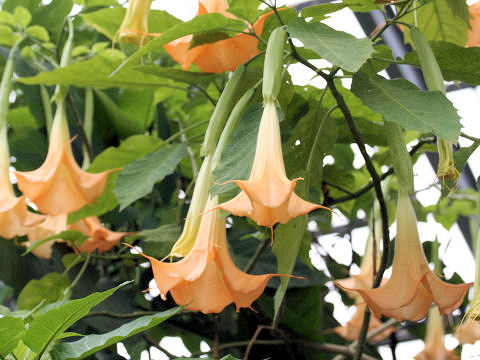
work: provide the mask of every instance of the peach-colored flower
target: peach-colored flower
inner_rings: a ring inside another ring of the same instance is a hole
[[[243,190],[235,198],[219,205],[217,207],[238,216],[247,216],[253,220],[259,225],[272,227],[279,222],[284,224],[294,217],[305,214],[315,209],[321,208],[331,210],[325,207],[305,201],[296,195],[293,191],[299,178],[290,181],[286,175],[282,152],[279,122],[276,108],[274,102],[267,102],[261,119],[258,136],[255,156],[253,166],[248,180],[231,180]]]
[[[470,47],[473,46],[480,46],[480,1],[479,1],[469,6],[469,12],[471,16],[470,21],[470,25],[471,29],[468,30],[468,40],[466,46]]]
[[[57,101],[57,108],[50,136],[50,142],[47,156],[41,167],[35,170],[26,172],[16,171],[19,189],[38,207],[40,212],[51,215],[65,214],[77,211],[85,205],[93,202],[97,197],[101,195],[105,187],[108,175],[112,170],[97,174],[85,173],[78,165],[75,160],[71,149],[65,109],[64,101]]]
[[[333,331],[345,339],[349,341],[353,341],[357,339],[361,328],[363,323],[364,315],[366,307],[366,304],[356,304],[356,312],[350,321],[344,326],[339,326],[334,328]],[[395,327],[391,327],[386,329],[382,332],[371,339],[373,342],[380,341],[386,338],[395,331]],[[369,332],[383,325],[383,324],[379,319],[371,315],[368,330]]]
[[[425,349],[414,357],[417,360],[430,360],[434,359],[451,360],[455,360],[460,359],[453,350],[446,350],[444,343],[444,328],[443,321],[437,306],[433,306],[429,312],[427,320],[427,329],[425,341]]]
[[[99,253],[101,253],[110,250],[113,246],[117,245],[120,240],[130,233],[124,232],[116,232],[108,229],[103,226],[98,218],[94,216],[82,219],[75,223],[70,225],[69,230],[76,230],[81,232],[86,236],[90,236],[82,244],[79,251],[92,253],[97,249]]]
[[[130,0],[129,5],[122,23],[117,33],[120,39],[129,43],[135,44],[139,46],[143,45],[148,42],[147,32],[148,34],[148,16],[151,4],[151,0]]]
[[[258,40],[253,36],[245,34],[238,34],[238,35],[212,43],[197,46],[189,50],[192,39],[192,35],[183,37],[164,45],[165,50],[172,56],[175,61],[182,65],[183,69],[188,70],[192,63],[198,66],[203,72],[220,73],[227,71],[233,70],[250,59],[258,53]],[[235,18],[232,14],[226,11],[228,7],[225,0],[200,0],[199,5],[198,15],[218,12],[229,18]],[[265,21],[270,14],[261,15],[252,28],[259,37],[262,33]]]
[[[29,246],[36,242],[40,241],[57,234],[67,229],[67,214],[60,214],[56,215],[51,215],[46,217],[46,220],[32,228],[27,232],[28,242],[25,243],[25,246]],[[52,245],[57,241],[64,241],[60,239],[52,239],[38,246],[32,250],[33,254],[40,258],[50,258],[52,253]]]
[[[225,220],[221,218],[219,211],[209,211],[203,215],[198,234],[193,247],[186,257],[179,261],[171,263],[163,262],[142,253],[151,263],[155,281],[163,299],[166,299],[167,292],[171,292],[173,298],[178,305],[186,305],[187,309],[199,311],[206,313],[216,313],[220,312],[233,301],[238,309],[242,307],[249,307],[262,293],[267,283],[271,277],[280,275],[271,274],[259,275],[251,275],[243,272],[236,267],[230,256],[226,239],[226,233]],[[212,209],[216,203],[216,198],[208,203],[206,211]]]
[[[379,318],[382,314],[400,321],[405,320],[416,321],[424,318],[433,302],[437,304],[441,314],[450,313],[460,305],[471,284],[449,284],[439,279],[430,269],[424,255],[417,229],[415,213],[410,200],[407,194],[399,193],[397,213],[397,234],[392,274],[391,278],[383,285],[374,289],[366,289],[356,288],[370,308],[373,314]]]
[[[29,212],[27,208],[26,200],[25,196],[17,197],[15,196],[10,179],[9,169],[10,161],[7,136],[7,126],[5,125],[0,128],[0,236],[4,238],[9,239],[19,236],[25,235],[30,228],[43,220],[43,216]]]
[[[455,336],[461,344],[474,344],[478,340],[480,340],[480,322],[476,321],[471,318],[467,316],[463,322],[458,326],[455,332]]]

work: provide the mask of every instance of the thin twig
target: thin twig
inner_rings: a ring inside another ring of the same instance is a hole
[[[244,270],[244,272],[249,273],[251,272],[256,263],[259,259],[265,250],[268,246],[268,239],[262,241],[257,248],[256,252],[254,254],[247,265]]]
[[[79,133],[80,136],[86,149],[87,153],[90,163],[92,162],[94,157],[92,147],[89,141],[81,120],[79,113],[74,102],[73,98],[69,92],[66,97],[66,100],[69,107],[73,116],[73,118],[77,126]]]
[[[143,337],[149,345],[154,347],[156,348],[165,354],[165,355],[171,359],[175,359],[179,357],[171,353],[167,350],[161,346],[155,341],[146,334],[144,332]]]

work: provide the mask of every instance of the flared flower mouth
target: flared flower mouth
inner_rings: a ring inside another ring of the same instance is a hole
[[[363,298],[370,308],[373,314],[378,318],[382,315],[392,317],[400,321],[406,320],[417,321],[425,317],[432,303],[436,303],[441,314],[449,313],[456,309],[462,302],[465,295],[472,283],[464,284],[449,284],[441,280],[430,270],[421,245],[418,233],[415,213],[408,195],[399,192],[397,215],[397,237],[395,245],[395,253],[391,278],[383,285],[374,289],[363,289],[359,288],[351,289],[357,291]]]
[[[253,220],[259,225],[272,227],[277,223],[286,223],[292,218],[320,208],[330,210],[323,206],[304,201],[293,192],[299,178],[292,180],[287,179],[282,153],[280,131],[277,111],[274,102],[268,101],[265,106],[260,124],[254,161],[250,175],[248,180],[231,180],[243,190],[233,199],[219,205],[218,208],[228,211],[237,216],[247,216]]]
[[[63,100],[57,106],[57,110],[52,127],[47,157],[41,167],[35,170],[26,172],[16,171],[19,189],[37,206],[40,212],[51,215],[56,215],[74,212],[91,203],[103,193],[109,173],[116,170],[111,170],[96,174],[87,173],[80,168],[73,156],[71,147]]]
[[[236,267],[230,256],[226,239],[226,231],[225,220],[220,215],[218,210],[213,210],[217,202],[217,198],[210,200],[206,208],[206,212],[202,217],[200,227],[193,248],[184,258],[176,262],[163,262],[141,253],[151,263],[155,281],[160,292],[162,299],[166,299],[166,295],[169,291],[176,303],[180,305],[185,305],[187,309],[209,313],[219,313],[228,305],[234,301],[236,308],[249,307],[262,294],[269,279],[274,276],[289,276],[272,274],[258,275],[252,275],[245,273]]]

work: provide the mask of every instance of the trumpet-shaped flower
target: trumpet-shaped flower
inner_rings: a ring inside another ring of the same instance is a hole
[[[202,216],[199,232],[192,248],[185,258],[173,263],[163,262],[142,253],[151,263],[155,281],[160,292],[162,299],[166,299],[167,292],[171,292],[173,298],[178,305],[186,305],[187,309],[199,311],[206,313],[217,313],[222,311],[224,307],[234,302],[237,308],[248,307],[261,295],[270,278],[277,275],[273,274],[257,275],[251,275],[243,272],[236,267],[230,256],[226,239],[226,233],[225,220],[221,218],[218,211],[209,211]],[[216,203],[216,199],[209,201],[206,211],[212,209]]]
[[[480,46],[480,2],[477,2],[469,6],[469,12],[471,17],[470,20],[470,28],[468,31],[468,40],[466,46],[470,47],[473,46]]]
[[[30,246],[36,242],[40,241],[57,234],[67,229],[67,214],[59,214],[52,216],[47,216],[45,220],[41,223],[32,228],[27,232],[28,242],[25,243],[26,246]],[[64,241],[60,240],[52,239],[34,248],[31,252],[37,256],[37,257],[46,259],[51,257],[52,253],[52,245],[57,241]]]
[[[3,125],[0,129],[0,236],[8,239],[20,236],[25,235],[29,229],[42,221],[44,217],[40,215],[32,213],[28,211],[25,196],[16,197],[11,184],[9,171],[10,159],[7,138],[7,126]]]
[[[86,236],[90,236],[82,244],[79,251],[92,253],[97,249],[99,253],[101,253],[109,250],[119,242],[124,236],[128,235],[128,233],[111,231],[103,226],[98,218],[94,216],[83,219],[69,226],[69,230],[76,230],[81,232]]]
[[[405,320],[416,321],[424,318],[433,302],[437,304],[441,314],[450,313],[460,305],[471,284],[449,284],[441,280],[430,270],[421,245],[417,229],[415,213],[408,195],[403,193],[399,193],[397,213],[397,234],[392,274],[391,278],[383,285],[374,289],[366,289],[358,288],[354,289],[361,295],[375,316],[379,318],[382,314],[400,321]]]
[[[455,332],[455,336],[461,344],[474,344],[478,340],[480,340],[480,322],[476,321],[469,317],[466,317],[465,321],[462,322],[457,328]]]
[[[258,136],[255,156],[253,166],[248,180],[231,180],[243,190],[231,200],[217,206],[237,216],[247,216],[253,220],[259,225],[272,227],[279,222],[284,224],[294,217],[305,214],[315,209],[321,208],[331,210],[325,207],[305,201],[296,195],[293,191],[299,178],[290,181],[286,175],[282,153],[280,131],[276,107],[273,102],[267,102],[261,119]]]
[[[147,31],[148,33],[148,16],[151,4],[151,0],[130,0],[129,5],[122,23],[117,33],[121,41],[122,40],[140,46],[148,42]]]
[[[227,39],[208,44],[200,45],[189,50],[192,39],[192,35],[183,37],[164,45],[164,49],[172,56],[175,61],[182,65],[183,69],[188,70],[192,63],[198,66],[203,72],[220,73],[227,71],[233,70],[250,59],[258,53],[258,39],[253,36],[245,34],[240,34]],[[235,18],[232,14],[226,11],[228,7],[225,0],[200,0],[199,5],[198,15],[218,12],[230,18]],[[265,21],[270,14],[263,14],[252,27],[258,37],[261,35]]]
[[[366,307],[366,304],[357,304],[356,307],[356,312],[350,321],[344,326],[339,326],[333,329],[336,334],[349,341],[353,341],[357,339],[361,328],[363,323],[364,315]],[[391,327],[370,339],[374,342],[380,341],[386,338],[395,331],[395,328]],[[383,323],[379,319],[374,316],[371,316],[368,329],[369,332],[383,325]]]
[[[108,175],[112,170],[96,174],[86,173],[77,164],[72,153],[64,105],[64,101],[59,101],[51,131],[49,148],[47,156],[41,167],[35,170],[26,172],[16,171],[19,189],[38,207],[40,212],[51,215],[65,214],[77,211],[85,205],[93,202],[104,190]]]
[[[425,341],[425,349],[414,357],[417,360],[429,360],[433,359],[452,360],[456,360],[460,358],[453,351],[449,351],[445,348],[444,341],[444,325],[438,307],[434,306],[429,312],[427,323],[427,329]]]

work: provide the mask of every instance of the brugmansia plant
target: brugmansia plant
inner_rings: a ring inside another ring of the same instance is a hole
[[[170,359],[186,355],[167,341],[173,336],[181,339],[191,358],[234,359],[380,359],[379,346],[388,346],[394,353],[397,342],[423,338],[426,346],[416,359],[458,359],[463,347],[446,350],[443,336],[454,332],[461,345],[479,340],[480,246],[474,242],[477,274],[471,295],[469,279],[443,275],[443,247],[438,248],[435,233],[419,233],[418,222],[430,218],[449,230],[460,214],[470,216],[471,229],[478,228],[478,195],[459,181],[468,161],[477,161],[480,140],[463,130],[457,110],[447,98],[445,80],[468,86],[480,85],[478,3],[469,6],[462,0],[349,1],[286,8],[271,0],[199,0],[192,19],[184,21],[159,8],[164,0],[52,0],[5,0],[0,2],[0,285],[0,359],[21,360],[113,359],[122,356],[155,359],[153,347]],[[378,9],[386,18],[367,37],[359,38],[323,23],[329,16],[341,18],[348,11],[364,13]],[[413,167],[426,152],[438,157],[437,178],[428,180],[439,193],[437,204],[425,206],[416,199],[418,191]],[[388,30],[402,31],[412,50],[400,59],[381,40]],[[329,233],[348,240],[349,252],[338,262],[322,240]],[[421,88],[389,71],[398,64],[419,68],[426,86]],[[341,324],[337,317],[339,304],[327,301],[329,293],[341,294],[343,305],[352,306],[352,319]],[[362,240],[355,228],[368,225],[369,234],[363,255],[355,252]],[[298,85],[299,68],[322,81]],[[470,146],[458,148],[459,136],[472,141]],[[456,259],[459,270],[465,261]]]

